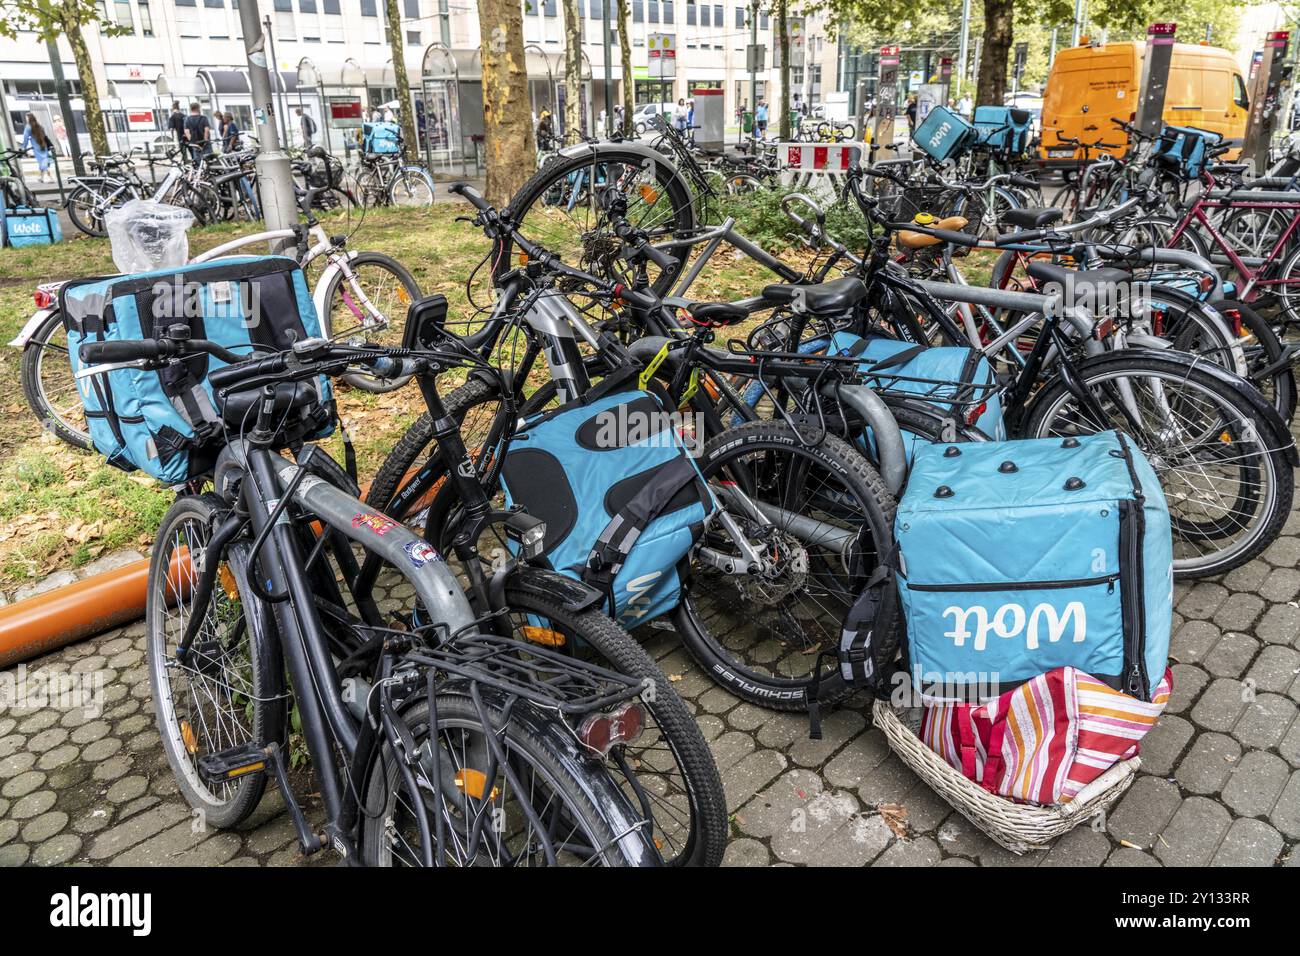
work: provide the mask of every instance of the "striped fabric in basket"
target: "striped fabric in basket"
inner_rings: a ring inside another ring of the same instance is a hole
[[[1122,693],[1073,667],[1063,667],[1043,674],[983,705],[949,703],[926,705],[920,731],[921,740],[967,777],[993,793],[1016,800],[1045,805],[1068,803],[1087,785],[1119,761],[1132,757],[1168,702],[1172,685],[1172,674],[1167,668],[1149,703]]]

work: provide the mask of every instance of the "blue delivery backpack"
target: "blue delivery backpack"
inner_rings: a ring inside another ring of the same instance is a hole
[[[678,567],[702,533],[717,505],[692,458],[688,455],[662,402],[653,394],[639,390],[609,391],[598,386],[587,397],[527,421],[512,439],[501,471],[508,505],[522,504],[529,514],[546,522],[543,556],[553,569],[587,583],[607,594],[610,615],[626,628],[645,623],[677,606],[681,594]]]
[[[829,354],[858,357],[863,360],[858,366],[866,384],[881,392],[898,392],[922,398],[947,413],[954,413],[995,440],[1006,438],[1004,419],[994,371],[986,357],[971,348],[920,346],[881,336],[865,338],[843,331],[831,334]]]
[[[157,338],[178,324],[188,329],[190,338],[207,338],[239,354],[287,349],[296,341],[323,334],[302,271],[293,259],[277,256],[245,256],[127,276],[116,276],[65,283],[58,294],[74,374],[81,370],[80,344]],[[138,469],[168,484],[180,484],[208,472],[224,442],[224,428],[207,375],[224,362],[204,354],[153,369],[127,366],[76,379],[93,445],[113,465],[128,471]],[[288,431],[290,441],[328,436],[335,423],[331,386],[324,377],[314,383],[318,400],[297,412],[297,420]]]
[[[906,660],[914,687],[926,701],[987,699],[1057,667],[1073,666],[1130,695],[1147,701],[1166,668],[1172,616],[1172,547],[1169,515],[1158,478],[1142,454],[1123,435],[1112,431],[1076,438],[920,446],[894,520],[898,550],[896,584],[905,625]]]
[[[400,128],[397,123],[383,122],[363,123],[363,152],[370,154],[395,154],[400,152]]]
[[[954,158],[975,142],[977,136],[974,127],[958,114],[944,106],[934,106],[922,122],[912,133],[912,138],[919,148],[934,160],[941,163]]]
[[[48,245],[62,241],[61,226],[57,210],[46,208],[17,207],[0,210],[0,246],[8,246],[16,248],[37,245]]]
[[[1027,151],[1033,115],[1028,111],[1005,106],[988,105],[975,108],[973,120],[980,143],[992,149],[1011,156],[1020,155]]]
[[[1190,180],[1198,179],[1204,167],[1208,150],[1221,142],[1222,136],[1215,132],[1189,127],[1166,125],[1154,146],[1154,155],[1162,164]]]

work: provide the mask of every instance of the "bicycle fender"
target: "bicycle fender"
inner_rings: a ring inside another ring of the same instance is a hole
[[[598,607],[606,596],[590,585],[549,569],[524,564],[516,567],[509,575],[506,586],[517,588],[533,596],[558,603],[567,611],[579,612]]]
[[[1218,380],[1223,385],[1246,400],[1262,426],[1269,431],[1269,447],[1284,451],[1289,465],[1300,468],[1300,454],[1287,426],[1271,403],[1246,380],[1223,368],[1186,353],[1174,350],[1126,349],[1089,357],[1078,363],[1077,368],[1080,375],[1095,369],[1105,370],[1112,365],[1124,365],[1136,354],[1149,356],[1152,360],[1176,363],[1189,369],[1196,368]],[[1032,418],[1035,409],[1042,396],[1048,393],[1062,376],[1057,372],[1039,391],[1026,410],[1022,421]]]
[[[36,311],[29,319],[15,338],[8,343],[9,347],[20,348],[25,348],[38,329],[57,309],[51,308]]]

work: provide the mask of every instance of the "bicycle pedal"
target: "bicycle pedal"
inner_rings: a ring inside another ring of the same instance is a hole
[[[266,749],[251,741],[243,745],[199,757],[197,763],[200,776],[208,783],[222,783],[252,773],[265,770],[267,763]]]

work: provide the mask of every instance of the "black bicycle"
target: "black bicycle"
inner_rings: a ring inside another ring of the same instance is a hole
[[[210,478],[193,482],[164,517],[152,557],[146,617],[147,653],[160,734],[182,794],[213,826],[234,827],[254,810],[270,777],[277,782],[305,853],[332,847],[349,861],[383,865],[655,865],[661,863],[655,812],[625,751],[646,726],[642,697],[655,697],[659,683],[588,664],[511,633],[512,608],[502,602],[478,611],[442,556],[416,535],[359,500],[354,478],[304,437],[322,427],[317,380],[360,366],[416,376],[436,399],[436,377],[466,360],[463,354],[360,349],[309,339],[284,352],[246,359],[177,326],[160,339],[82,346],[83,374],[92,375],[126,364],[156,368],[208,356],[229,364],[208,374],[227,433]],[[599,640],[609,623],[574,583],[529,564],[541,524],[520,511],[476,510],[476,529],[500,523],[521,549],[478,586],[493,597],[521,590],[532,597],[530,625],[572,640]],[[289,770],[298,752],[308,755],[323,812],[310,821],[295,795]],[[370,589],[357,589],[358,555],[377,555],[385,573]]]

